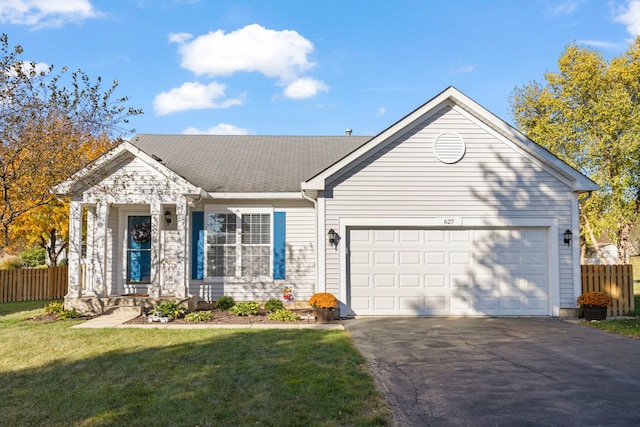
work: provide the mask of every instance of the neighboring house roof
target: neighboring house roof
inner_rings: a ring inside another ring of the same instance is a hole
[[[438,112],[442,107],[451,106],[465,112],[471,118],[527,156],[552,172],[556,176],[570,183],[572,190],[578,192],[597,191],[600,187],[591,180],[502,120],[459,91],[455,87],[451,86],[377,135],[364,144],[312,178],[302,183],[302,188],[309,190],[323,190],[327,179],[343,170],[377,148],[393,141],[398,137],[408,132],[427,117]]]
[[[168,168],[190,182],[208,192],[231,193],[284,192],[299,192],[301,183],[317,174],[367,142],[372,137],[352,136],[243,136],[221,135],[169,135],[139,134],[130,142],[145,153],[155,158]]]

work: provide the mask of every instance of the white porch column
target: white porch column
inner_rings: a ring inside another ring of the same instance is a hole
[[[81,295],[81,270],[82,240],[82,204],[77,201],[70,201],[69,226],[68,281],[68,291],[66,297],[73,298],[79,298]]]
[[[94,205],[87,208],[86,233],[86,251],[84,261],[85,270],[84,277],[84,292],[88,294],[94,295],[94,273],[93,275],[94,267],[94,235],[96,223],[96,209]]]
[[[176,237],[176,263],[174,279],[175,283],[175,296],[183,298],[189,296],[187,272],[188,272],[187,264],[189,261],[189,257],[187,257],[188,249],[188,241],[187,237],[189,232],[188,219],[187,221],[188,209],[186,198],[183,202],[176,205],[177,236]]]
[[[160,281],[161,276],[160,271],[160,257],[162,249],[161,244],[160,226],[161,224],[161,204],[157,201],[153,201],[150,209],[151,221],[151,263],[150,276],[149,295],[158,299],[161,295],[161,289],[162,285]]]
[[[97,296],[107,296],[106,274],[107,266],[106,262],[107,258],[107,224],[109,207],[107,203],[103,202],[99,202],[96,206],[95,211],[95,223],[92,243],[94,252],[93,256],[89,261],[91,265],[93,284],[93,290]]]

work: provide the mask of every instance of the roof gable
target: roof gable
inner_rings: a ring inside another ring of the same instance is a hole
[[[321,190],[325,188],[327,179],[338,174],[368,154],[381,147],[392,142],[399,136],[409,131],[418,124],[447,106],[454,108],[461,112],[498,138],[547,170],[559,179],[569,184],[573,191],[598,191],[598,186],[588,178],[512,127],[453,87],[450,87],[376,136],[366,143],[306,182],[302,182],[302,188],[309,190]]]
[[[143,167],[148,169],[154,174],[165,178],[178,188],[185,194],[205,195],[202,190],[157,161],[158,160],[143,152],[128,142],[124,142],[117,147],[100,157],[88,166],[75,173],[72,177],[54,187],[53,192],[57,194],[78,195],[100,184],[118,171],[120,162],[128,163],[132,157],[138,160]]]

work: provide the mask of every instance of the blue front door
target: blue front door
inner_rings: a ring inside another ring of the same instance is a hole
[[[128,223],[127,254],[127,283],[150,283],[151,273],[151,216],[140,215],[138,216],[128,216]]]

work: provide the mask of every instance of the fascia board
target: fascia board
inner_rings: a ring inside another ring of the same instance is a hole
[[[208,194],[209,198],[214,199],[257,199],[261,200],[272,199],[277,199],[281,200],[286,199],[302,199],[302,196],[300,192],[275,192],[253,193],[224,193],[210,192]]]
[[[92,162],[92,163],[76,172],[68,179],[54,186],[52,189],[53,194],[65,195],[73,193],[73,186],[80,181],[89,177],[98,169],[116,159],[125,152],[130,152],[133,145],[126,141],[104,154]]]
[[[484,120],[489,123],[489,127],[493,127],[524,150],[525,152],[541,161],[556,172],[570,178],[572,190],[577,192],[592,191],[597,191],[600,189],[598,185],[590,179],[526,136],[462,93],[458,92],[455,96],[452,96],[452,100],[464,110],[468,112],[473,111],[481,117],[480,121]]]

